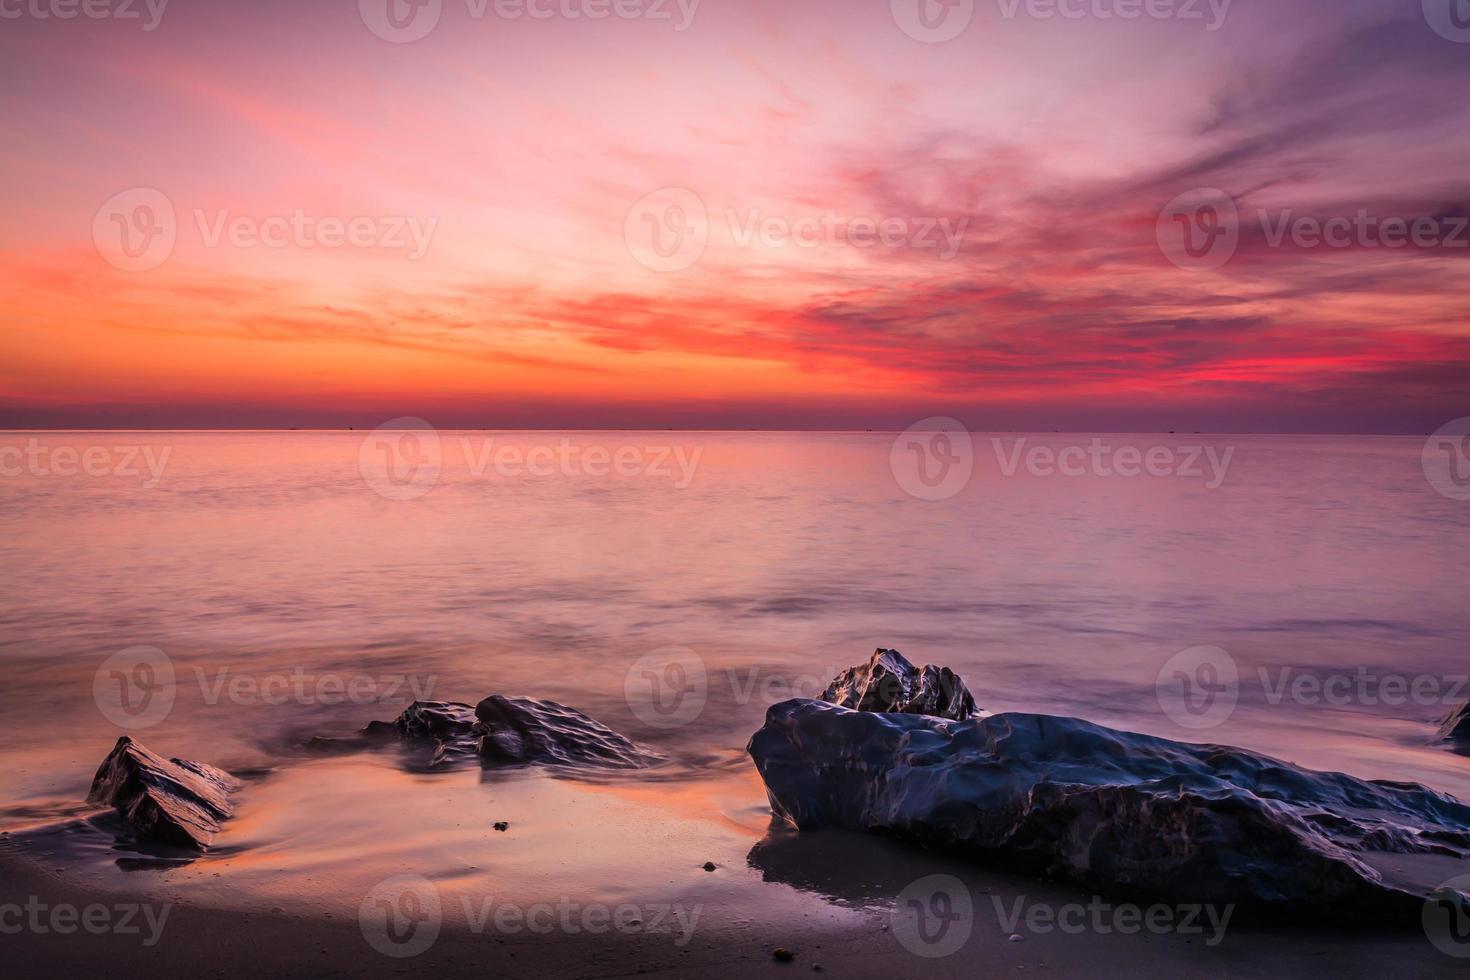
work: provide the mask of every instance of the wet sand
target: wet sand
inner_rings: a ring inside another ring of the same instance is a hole
[[[999,930],[980,922],[965,947],[946,958],[919,958],[901,946],[881,912],[846,927],[796,920],[778,928],[756,930],[713,913],[686,947],[649,935],[477,934],[459,924],[447,924],[430,951],[411,959],[387,959],[370,948],[355,918],[240,911],[179,902],[168,913],[163,940],[148,948],[142,936],[37,933],[29,930],[2,938],[7,975],[22,978],[102,974],[117,978],[172,976],[289,977],[487,976],[525,978],[780,976],[798,972],[850,977],[972,977],[977,975],[1131,977],[1148,975],[1235,978],[1318,976],[1377,978],[1387,976],[1462,977],[1466,964],[1440,954],[1418,935],[1317,932],[1235,932],[1215,949],[1182,936],[1054,935],[1009,942]],[[36,864],[11,843],[0,847],[0,900],[9,903],[36,897],[50,905],[125,902],[136,897],[75,883]],[[791,963],[776,963],[769,951],[779,944],[797,954]]]
[[[843,833],[796,834],[772,825],[757,778],[732,762],[699,777],[660,778],[657,772],[593,783],[552,778],[544,773],[413,772],[411,755],[383,751],[295,762],[252,780],[238,797],[240,812],[210,852],[194,859],[133,843],[113,815],[96,811],[0,836],[0,904],[23,908],[0,919],[8,975],[28,978],[58,975],[272,977],[486,976],[561,977],[788,975],[793,971],[855,977],[1098,976],[1280,977],[1464,976],[1465,963],[1437,951],[1418,930],[1380,933],[1284,930],[1234,922],[1215,932],[1203,915],[1195,928],[1124,934],[1111,918],[1074,932],[1038,930],[1006,918],[1018,910],[1061,909],[1099,901],[1078,889],[1005,873],[873,836]],[[960,883],[971,904],[953,928],[953,945],[917,939],[898,914],[919,883],[937,874]],[[420,897],[437,905],[433,934],[422,947],[385,943],[380,923],[363,913],[399,876],[412,876]],[[46,908],[145,903],[130,932],[60,934],[19,922],[26,905]],[[796,954],[789,964],[772,959],[778,945]]]

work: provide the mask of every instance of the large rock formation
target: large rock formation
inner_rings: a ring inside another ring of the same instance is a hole
[[[917,668],[896,650],[879,648],[866,664],[852,667],[839,674],[823,693],[822,700],[860,711],[920,714],[959,720],[968,719],[977,713],[975,701],[962,680],[951,669],[927,665]]]
[[[1437,736],[1440,740],[1461,743],[1470,743],[1470,701],[1467,701],[1451,712],[1444,721],[1438,731]]]
[[[1154,900],[1243,905],[1310,919],[1412,919],[1420,914],[1424,892],[1386,882],[1364,858],[1373,852],[1470,858],[1470,807],[1416,784],[1365,781],[1341,774],[1318,773],[1231,747],[1190,745],[1106,728],[1075,719],[1012,712],[961,722],[918,715],[853,711],[818,700],[797,699],[774,705],[747,747],[766,786],[774,814],[801,830],[835,827],[880,832],[1043,874],[1070,879],[1093,889]]]
[[[454,702],[413,702],[394,722],[372,722],[364,734],[371,736],[387,735],[434,744],[431,766],[442,766],[476,758],[485,766],[537,764],[555,766],[641,769],[657,759],[621,735],[575,709],[551,701],[490,695],[474,707]]]
[[[117,808],[126,822],[142,836],[167,844],[200,850],[206,849],[220,829],[220,822],[234,816],[229,797],[241,785],[233,776],[215,767],[179,759],[166,760],[124,735],[96,772],[87,802]]]

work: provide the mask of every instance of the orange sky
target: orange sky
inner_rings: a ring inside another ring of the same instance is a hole
[[[502,20],[447,1],[432,32],[408,44],[376,37],[354,5],[169,6],[153,31],[128,22],[20,19],[1,34],[5,184],[0,189],[0,425],[364,425],[411,413],[448,425],[900,427],[940,411],[989,428],[1067,427],[1415,431],[1470,412],[1464,249],[1449,241],[1398,248],[1275,244],[1268,231],[1283,217],[1433,220],[1444,238],[1466,212],[1464,91],[1470,52],[1380,0],[1234,9],[1217,31],[1188,21],[1012,20],[983,4],[958,38],[934,45],[906,35],[886,6],[703,2],[688,20]],[[1220,188],[1238,212],[1238,245],[1219,268],[1172,262],[1159,214],[1194,188]]]

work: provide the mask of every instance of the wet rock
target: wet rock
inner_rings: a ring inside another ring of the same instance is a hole
[[[429,763],[432,768],[473,758],[477,755],[478,737],[475,709],[469,705],[455,702],[427,701],[414,701],[392,722],[371,722],[363,732],[367,737],[392,737],[434,745],[434,752]]]
[[[407,737],[433,738],[442,741],[472,735],[477,721],[474,708],[466,704],[451,702],[427,701],[414,701],[394,722],[389,723],[398,734]],[[368,726],[370,731],[383,722]]]
[[[962,680],[948,668],[927,665],[918,669],[896,650],[879,648],[866,664],[853,667],[840,673],[823,693],[822,700],[858,711],[920,714],[959,720],[970,718],[977,713],[975,701]]]
[[[576,710],[552,701],[490,696],[474,707],[456,702],[414,702],[393,722],[372,722],[362,734],[368,740],[386,737],[434,745],[430,766],[436,768],[476,759],[484,766],[538,765],[639,769],[659,760],[621,735]]]
[[[774,813],[798,829],[841,828],[879,832],[1038,874],[1072,880],[1098,891],[1189,903],[1235,904],[1302,919],[1415,921],[1427,893],[1415,883],[1387,883],[1367,859],[1374,853],[1438,855],[1462,860],[1470,858],[1470,806],[1416,784],[1366,781],[1340,774],[1314,772],[1236,748],[1185,744],[1106,728],[1076,719],[1014,712],[960,722],[919,715],[852,711],[823,701],[797,699],[773,705],[748,749],[766,785]]]
[[[551,701],[491,695],[476,706],[479,757],[486,762],[511,765],[532,764],[621,768],[641,768],[650,764],[651,758],[628,739],[575,709]]]
[[[1438,731],[1437,736],[1440,740],[1461,743],[1470,743],[1470,701],[1467,701],[1451,712],[1444,721]]]
[[[241,783],[225,771],[204,764],[178,759],[165,759],[124,735],[98,769],[87,797],[90,804],[116,807],[126,822],[142,836],[169,845],[204,850],[221,830],[221,823],[235,814],[228,795],[239,788]]]

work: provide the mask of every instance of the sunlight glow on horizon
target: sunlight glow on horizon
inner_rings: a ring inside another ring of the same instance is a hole
[[[970,31],[948,44],[919,44],[897,29],[886,4],[702,2],[687,32],[649,21],[475,20],[449,2],[437,30],[415,44],[387,44],[364,27],[354,4],[171,5],[156,32],[105,22],[10,21],[0,36],[7,138],[0,229],[0,424],[370,424],[378,416],[442,413],[448,424],[716,424],[732,427],[902,426],[926,414],[970,414],[1012,428],[1092,424],[1299,430],[1412,431],[1470,411],[1470,316],[1461,271],[1470,249],[1290,248],[1270,244],[1255,214],[1456,216],[1470,209],[1463,98],[1470,54],[1385,0],[1236,6],[1216,33],[1186,22],[1010,21],[981,3]],[[1242,211],[1240,251],[1219,270],[1177,269],[1160,250],[1154,225],[1169,199],[1202,186],[1226,189]],[[164,262],[143,272],[115,268],[92,240],[99,207],[128,188],[157,188],[172,209],[176,241]],[[669,187],[695,195],[707,226],[707,245],[688,267],[649,269],[624,234],[634,204]],[[251,229],[292,219],[374,222],[375,245],[338,245],[293,237],[281,248],[230,237],[231,220]],[[852,245],[846,237],[889,221],[905,229],[897,244]],[[789,234],[836,221],[813,245]],[[762,239],[763,221],[786,230],[786,240]]]

